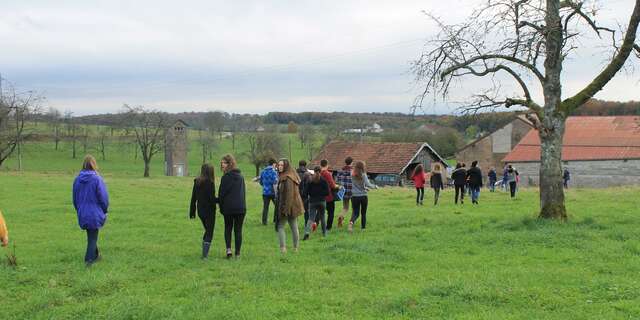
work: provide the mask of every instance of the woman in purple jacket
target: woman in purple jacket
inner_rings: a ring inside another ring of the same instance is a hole
[[[82,169],[76,178],[73,185],[73,203],[77,213],[79,225],[81,229],[86,230],[87,236],[87,248],[85,258],[85,263],[89,266],[98,260],[100,257],[97,245],[98,235],[98,231],[105,223],[109,202],[107,190],[103,180],[97,173],[98,168],[94,156],[87,155],[84,160]]]

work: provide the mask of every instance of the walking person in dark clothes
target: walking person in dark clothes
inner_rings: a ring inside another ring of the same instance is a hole
[[[277,179],[278,175],[276,169],[276,159],[269,159],[268,164],[261,172],[258,180],[263,189],[262,196],[263,200],[262,223],[263,225],[267,225],[267,222],[270,202],[273,202],[274,206],[274,211],[273,220],[275,224],[275,186],[277,183]]]
[[[441,167],[439,164],[435,164],[430,179],[430,185],[431,187],[434,191],[434,205],[437,205],[440,191],[444,189],[444,186],[442,174]]]
[[[98,168],[95,158],[88,154],[84,159],[82,169],[74,181],[73,186],[73,205],[77,212],[78,223],[81,229],[86,230],[87,236],[87,246],[84,260],[87,266],[90,266],[101,258],[97,244],[99,229],[102,228],[106,220],[109,204],[109,197],[106,186],[102,178],[97,172]]]
[[[417,195],[416,196],[416,205],[423,205],[424,195],[424,188],[426,181],[426,175],[424,171],[424,168],[422,164],[418,164],[414,170],[414,172],[411,178],[413,180]]]
[[[568,169],[569,168],[564,168],[563,175],[563,185],[565,189],[568,189],[568,183],[571,177],[570,178],[570,173]]]
[[[300,180],[297,174],[291,166],[288,159],[281,159],[278,163],[278,170],[279,174],[276,197],[277,213],[276,224],[281,252],[286,254],[286,235],[283,227],[288,223],[292,233],[294,251],[298,251],[299,243],[299,232],[297,222],[297,217],[303,214],[304,210],[304,206],[299,191]]]
[[[316,220],[319,220],[321,224],[323,236],[326,236],[327,232],[325,214],[326,203],[325,199],[329,192],[329,186],[322,176],[320,167],[316,166],[314,169],[314,174],[306,184],[303,198],[309,199],[309,209],[310,215],[308,220],[305,225],[305,232],[303,240],[309,239],[310,232],[315,230],[317,226]]]
[[[469,186],[471,190],[471,198],[473,204],[478,204],[479,197],[482,185],[483,186],[481,169],[477,165],[478,161],[473,161],[471,167],[467,172],[467,178]]]
[[[362,230],[366,229],[368,202],[368,189],[377,189],[378,187],[370,182],[367,176],[365,163],[362,161],[356,161],[352,173],[352,183],[353,181],[352,192],[353,195],[351,200],[352,204],[352,210],[353,210],[348,229],[351,233],[353,230],[353,225],[361,215],[361,228]]]
[[[470,182],[468,176],[468,174],[465,181],[465,191],[469,194],[467,195],[471,196],[471,189],[469,183]],[[465,169],[465,172],[468,172],[468,169],[466,167],[466,163],[463,162],[462,164],[462,168]]]
[[[235,256],[239,257],[241,252],[243,223],[246,213],[246,199],[245,182],[240,170],[237,168],[237,164],[235,159],[232,155],[228,154],[221,159],[221,168],[224,173],[221,179],[218,195],[218,199],[220,206],[220,211],[224,218],[225,228],[225,234],[226,254],[227,258],[232,258],[231,238],[233,230],[235,241]]]
[[[452,173],[451,178],[454,182],[455,194],[455,204],[457,204],[459,198],[462,205],[464,202],[464,197],[467,174],[466,176],[466,170],[463,168],[461,163],[456,163],[456,169]]]
[[[337,177],[337,184],[341,185],[345,190],[342,202],[343,204],[343,208],[338,218],[338,228],[342,227],[344,220],[344,216],[349,212],[350,206],[350,200],[352,196],[352,180],[351,173],[352,169],[353,158],[349,156],[350,157],[345,158],[345,166],[338,172]]]
[[[329,194],[325,197],[327,214],[327,229],[331,231],[333,223],[335,210],[335,200],[333,195],[334,191],[339,190],[339,185],[336,184],[333,178],[332,173],[329,169],[329,161],[323,158],[320,162],[322,176],[328,184],[329,188]]]
[[[300,180],[299,190],[302,197],[303,202],[304,206],[304,222],[306,226],[309,217],[309,203],[308,199],[304,195],[304,190],[308,181],[312,175],[307,168],[307,162],[304,160],[300,160],[296,172],[299,176]]]
[[[206,163],[202,165],[200,176],[195,179],[191,197],[189,215],[190,219],[195,219],[196,213],[196,208],[199,217],[205,230],[203,235],[202,252],[202,258],[207,259],[213,236],[215,224],[215,218],[216,204],[217,200],[215,196],[215,188],[214,167]]]
[[[509,165],[505,165],[505,166],[503,169],[503,177],[501,185],[502,185],[502,189],[505,191],[507,190],[508,182],[508,168],[511,166]]]
[[[515,198],[517,187],[518,175],[519,175],[518,171],[513,168],[512,165],[508,165],[507,170],[507,180],[509,185],[510,195],[512,199]]]
[[[490,192],[495,192],[495,185],[497,181],[497,176],[496,169],[493,167],[491,167],[488,173],[488,178],[489,188]]]

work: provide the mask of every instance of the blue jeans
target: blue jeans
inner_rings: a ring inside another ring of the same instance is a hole
[[[471,192],[472,203],[473,202],[477,202],[480,194],[480,187],[478,186],[472,186],[471,188],[470,186]]]
[[[87,237],[87,247],[85,257],[85,263],[93,263],[99,257],[99,252],[97,246],[98,235],[99,229],[86,229]]]
[[[351,198],[352,206],[352,216],[350,222],[355,224],[355,223],[360,215],[362,217],[361,222],[361,229],[365,229],[367,220],[368,196],[355,196]]]

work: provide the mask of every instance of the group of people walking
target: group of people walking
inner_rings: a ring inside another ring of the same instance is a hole
[[[368,190],[378,187],[368,181],[365,163],[348,157],[345,161],[345,165],[337,175],[338,184],[334,179],[327,160],[323,160],[312,170],[306,170],[306,161],[300,161],[298,170],[294,170],[288,159],[270,160],[268,165],[260,174],[259,181],[262,187],[263,204],[262,221],[264,225],[268,224],[269,204],[274,203],[273,222],[278,235],[281,253],[287,252],[285,226],[289,226],[293,240],[293,250],[297,251],[299,247],[298,217],[304,214],[305,219],[304,236],[303,240],[307,240],[320,224],[323,237],[332,229],[336,201],[343,201],[343,206],[337,224],[341,228],[350,203],[353,212],[349,221],[349,231],[353,230],[354,224],[361,218],[361,228],[365,229],[367,224]],[[245,181],[234,157],[228,153],[220,160],[220,168],[223,173],[217,191],[215,184],[215,168],[207,163],[202,165],[199,176],[194,179],[189,209],[189,219],[199,218],[204,230],[202,238],[202,259],[208,258],[213,239],[216,219],[216,209],[219,208],[224,220],[224,238],[227,258],[240,257],[243,238],[243,225],[247,211]],[[89,266],[102,258],[98,247],[98,233],[106,222],[109,208],[109,197],[106,185],[98,172],[98,166],[94,157],[88,154],[83,161],[82,169],[73,183],[73,204],[77,213],[79,226],[87,233],[87,246],[84,261]],[[232,249],[232,237],[234,245]]]
[[[261,223],[268,226],[270,203],[274,209],[272,221],[277,233],[281,252],[287,252],[285,228],[289,227],[293,241],[293,250],[297,251],[299,247],[298,217],[304,215],[304,231],[303,240],[308,240],[320,225],[322,236],[327,236],[334,224],[336,202],[343,202],[338,218],[337,227],[343,227],[345,217],[351,208],[351,214],[348,224],[348,231],[352,232],[355,224],[360,218],[360,226],[363,231],[367,226],[368,190],[378,188],[368,180],[365,162],[346,157],[342,168],[335,173],[330,172],[329,163],[325,158],[310,171],[305,160],[298,162],[298,168],[294,169],[288,159],[270,160],[257,179],[262,188],[263,207]],[[224,237],[227,258],[240,257],[243,237],[243,225],[247,211],[245,181],[234,157],[228,153],[220,160],[220,168],[223,173],[216,193],[214,166],[207,163],[203,164],[199,176],[194,179],[189,212],[189,219],[199,218],[204,229],[202,240],[202,258],[207,258],[211,247],[216,219],[216,209],[219,208],[224,220]],[[98,235],[107,218],[109,206],[109,197],[105,183],[98,173],[98,166],[94,157],[88,154],[83,161],[82,169],[73,184],[73,204],[77,212],[79,225],[87,233],[87,247],[84,261],[90,266],[101,258],[98,246]],[[465,191],[470,191],[472,204],[478,204],[481,189],[483,185],[482,172],[476,160],[467,171],[465,163],[458,163],[450,176],[455,189],[454,204],[464,203]],[[434,205],[438,204],[440,191],[444,189],[446,179],[443,165],[436,162],[428,173],[422,164],[417,165],[411,177],[416,187],[416,205],[423,206],[426,184],[434,191]],[[506,165],[503,172],[502,185],[509,188],[511,197],[515,197],[519,176],[518,171],[511,165]],[[490,191],[494,192],[498,177],[495,168],[491,168],[487,175]],[[563,175],[565,182],[569,180],[568,169]]]
[[[454,196],[454,204],[464,204],[465,192],[469,194],[473,204],[479,204],[480,192],[483,186],[483,178],[482,171],[478,165],[478,161],[473,161],[469,169],[466,168],[466,164],[461,162],[457,163],[455,168],[451,173],[450,177],[455,191]],[[445,186],[441,164],[435,163],[431,172],[426,172],[422,164],[418,164],[415,168],[411,177],[416,190],[416,205],[423,205],[425,186],[428,182],[430,186],[434,191],[434,205],[437,205],[440,192]],[[505,187],[509,187],[511,197],[514,198],[516,193],[519,176],[518,171],[510,165],[505,165],[502,182]],[[497,181],[497,174],[495,168],[492,167],[487,174],[488,186],[490,192],[494,192]]]
[[[342,210],[338,217],[338,227],[342,227],[344,222],[344,216],[348,211],[351,203],[352,214],[347,228],[352,233],[354,224],[361,218],[361,228],[366,230],[368,202],[368,190],[378,188],[374,184],[370,183],[367,176],[365,163],[361,161],[354,161],[351,157],[347,157],[341,170],[336,173],[336,179],[330,170],[328,160],[324,159],[310,171],[307,167],[307,161],[301,160],[298,164],[298,168],[294,171],[288,159],[283,159],[277,162],[272,159],[259,175],[258,182],[262,185],[263,197],[262,223],[266,226],[268,217],[270,204],[274,203],[273,219],[278,235],[281,252],[287,252],[285,226],[288,225],[291,230],[293,241],[293,250],[297,252],[299,245],[298,217],[304,214],[304,230],[303,241],[309,239],[311,235],[320,225],[322,236],[326,236],[333,227],[335,216],[335,203],[339,201],[343,203]],[[278,176],[274,178],[273,172],[277,172]]]

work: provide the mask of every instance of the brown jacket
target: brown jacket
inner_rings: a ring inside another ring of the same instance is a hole
[[[304,211],[304,205],[299,191],[300,177],[294,172],[289,173],[279,176],[277,197],[278,207],[278,215],[281,217],[299,217]]]

